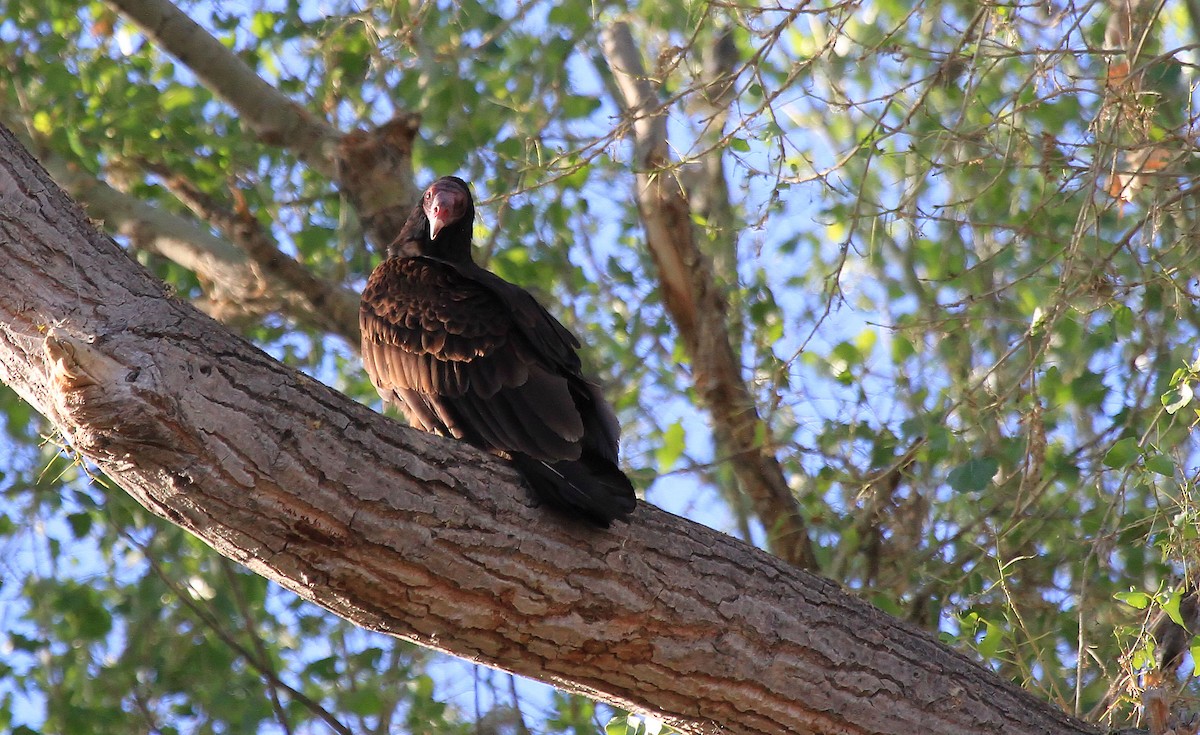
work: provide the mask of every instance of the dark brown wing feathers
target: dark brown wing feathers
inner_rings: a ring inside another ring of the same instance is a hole
[[[563,354],[554,354],[548,362],[525,335],[537,328],[526,314],[520,329],[501,299],[487,288],[458,273],[454,266],[430,259],[405,258],[387,260],[374,271],[364,293],[362,314],[364,365],[380,393],[400,407],[411,421],[428,430],[470,440],[494,450],[525,453],[548,462],[579,458],[585,425],[575,398],[583,389],[572,386],[571,373],[562,373]],[[414,402],[406,399],[413,392],[445,401],[451,413],[449,422],[425,400]],[[538,342],[554,344],[543,336]]]
[[[363,364],[384,401],[398,406],[414,427],[465,441],[509,457],[529,481],[538,499],[602,525],[632,512],[635,501],[633,487],[617,466],[619,426],[597,386],[582,378],[577,339],[543,309],[531,295],[469,261],[469,222],[445,224],[435,244],[426,234],[420,204],[389,253],[371,275],[364,290],[360,312]],[[421,254],[437,245],[460,254],[453,262]]]

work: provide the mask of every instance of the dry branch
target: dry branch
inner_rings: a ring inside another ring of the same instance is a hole
[[[601,32],[601,47],[623,97],[620,101],[631,116],[635,151],[636,196],[650,251],[658,268],[665,303],[681,335],[691,359],[695,387],[710,412],[718,456],[728,457],[739,483],[767,531],[769,549],[778,556],[805,569],[818,568],[799,504],[788,486],[781,467],[764,438],[769,435],[744,380],[729,337],[725,298],[716,285],[711,265],[696,244],[688,201],[670,165],[665,111],[643,69],[641,58],[626,23],[616,22]]]
[[[1095,731],[942,646],[926,633],[884,615],[823,580],[722,534],[643,505],[628,523],[608,532],[582,528],[525,505],[516,475],[500,461],[457,443],[406,429],[274,360],[187,305],[165,296],[165,288],[92,227],[7,130],[0,130],[0,378],[50,420],[72,446],[155,514],[188,529],[225,555],[361,626],[635,709],[654,712],[688,733],[1006,733],[1091,733]]]
[[[243,206],[235,211],[227,208],[183,178],[163,172],[165,186],[202,220],[216,228],[256,266],[254,273],[261,274],[266,292],[264,296],[273,300],[277,309],[325,332],[341,336],[355,348],[360,342],[358,312],[360,299],[357,293],[334,285],[318,277],[298,261],[282,252],[266,227]]]

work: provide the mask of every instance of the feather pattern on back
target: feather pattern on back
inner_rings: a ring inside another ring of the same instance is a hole
[[[383,262],[373,271],[363,292],[360,316],[364,367],[385,402],[396,405],[415,428],[465,441],[509,458],[530,483],[536,499],[604,526],[632,512],[636,502],[633,487],[617,466],[619,425],[597,386],[582,377],[578,340],[527,292],[476,265],[469,256],[474,207],[466,183],[448,176],[428,188]]]

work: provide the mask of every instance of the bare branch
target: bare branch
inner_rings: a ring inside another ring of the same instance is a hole
[[[90,216],[105,223],[112,231],[128,237],[133,246],[158,254],[192,271],[206,284],[207,300],[196,305],[220,321],[233,322],[277,310],[304,326],[339,335],[356,348],[359,342],[357,316],[358,294],[323,281],[283,254],[271,242],[238,243],[242,249],[211,233],[208,229],[122,192],[69,165],[51,153],[42,153],[41,160],[56,181],[84,203]]]
[[[607,532],[583,528],[521,503],[522,487],[508,466],[465,445],[406,429],[271,359],[191,308],[166,296],[164,287],[95,230],[5,129],[0,133],[0,378],[51,420],[73,447],[151,511],[191,531],[222,553],[361,626],[639,710],[654,712],[687,733],[912,733],[947,734],[1096,733],[1093,729],[1004,681],[907,624],[893,620],[823,580],[726,536],[643,505],[628,523]]]
[[[711,265],[696,244],[688,201],[670,167],[665,111],[643,69],[641,58],[626,23],[616,22],[601,32],[601,45],[614,78],[624,98],[621,102],[632,119],[638,204],[651,253],[658,268],[666,305],[680,332],[693,363],[695,386],[711,414],[718,456],[729,456],[735,475],[767,531],[769,549],[778,556],[802,568],[815,569],[817,565],[799,505],[788,486],[779,462],[766,442],[767,431],[744,380],[729,337],[725,298],[715,285]]]
[[[302,321],[343,337],[350,345],[357,347],[360,341],[358,316],[359,295],[351,290],[335,286],[319,278],[299,262],[280,251],[267,229],[243,206],[236,211],[227,209],[185,179],[163,171],[166,186],[202,220],[210,223],[249,256],[268,284],[270,294],[279,300],[285,313],[302,317]]]
[[[255,651],[246,648],[222,624],[221,619],[210,610],[197,603],[188,592],[175,581],[151,554],[148,548],[134,539],[128,538],[130,544],[144,551],[150,568],[159,579],[186,608],[224,645],[258,672],[270,690],[279,721],[286,729],[290,730],[278,704],[276,689],[282,689],[296,702],[329,725],[330,729],[341,735],[352,735],[350,731],[329,712],[302,692],[295,689],[282,680],[274,669],[266,652],[258,644]],[[239,609],[248,633],[256,645],[260,642],[244,610]],[[235,596],[239,594],[236,583],[231,581],[231,588]]]

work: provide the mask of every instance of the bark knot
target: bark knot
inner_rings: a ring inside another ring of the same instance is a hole
[[[114,459],[127,455],[140,445],[165,446],[169,444],[161,425],[161,412],[153,410],[146,396],[136,383],[145,380],[148,371],[138,367],[128,366],[105,354],[86,340],[52,328],[42,343],[49,373],[50,405],[71,444],[80,452],[95,459]]]

